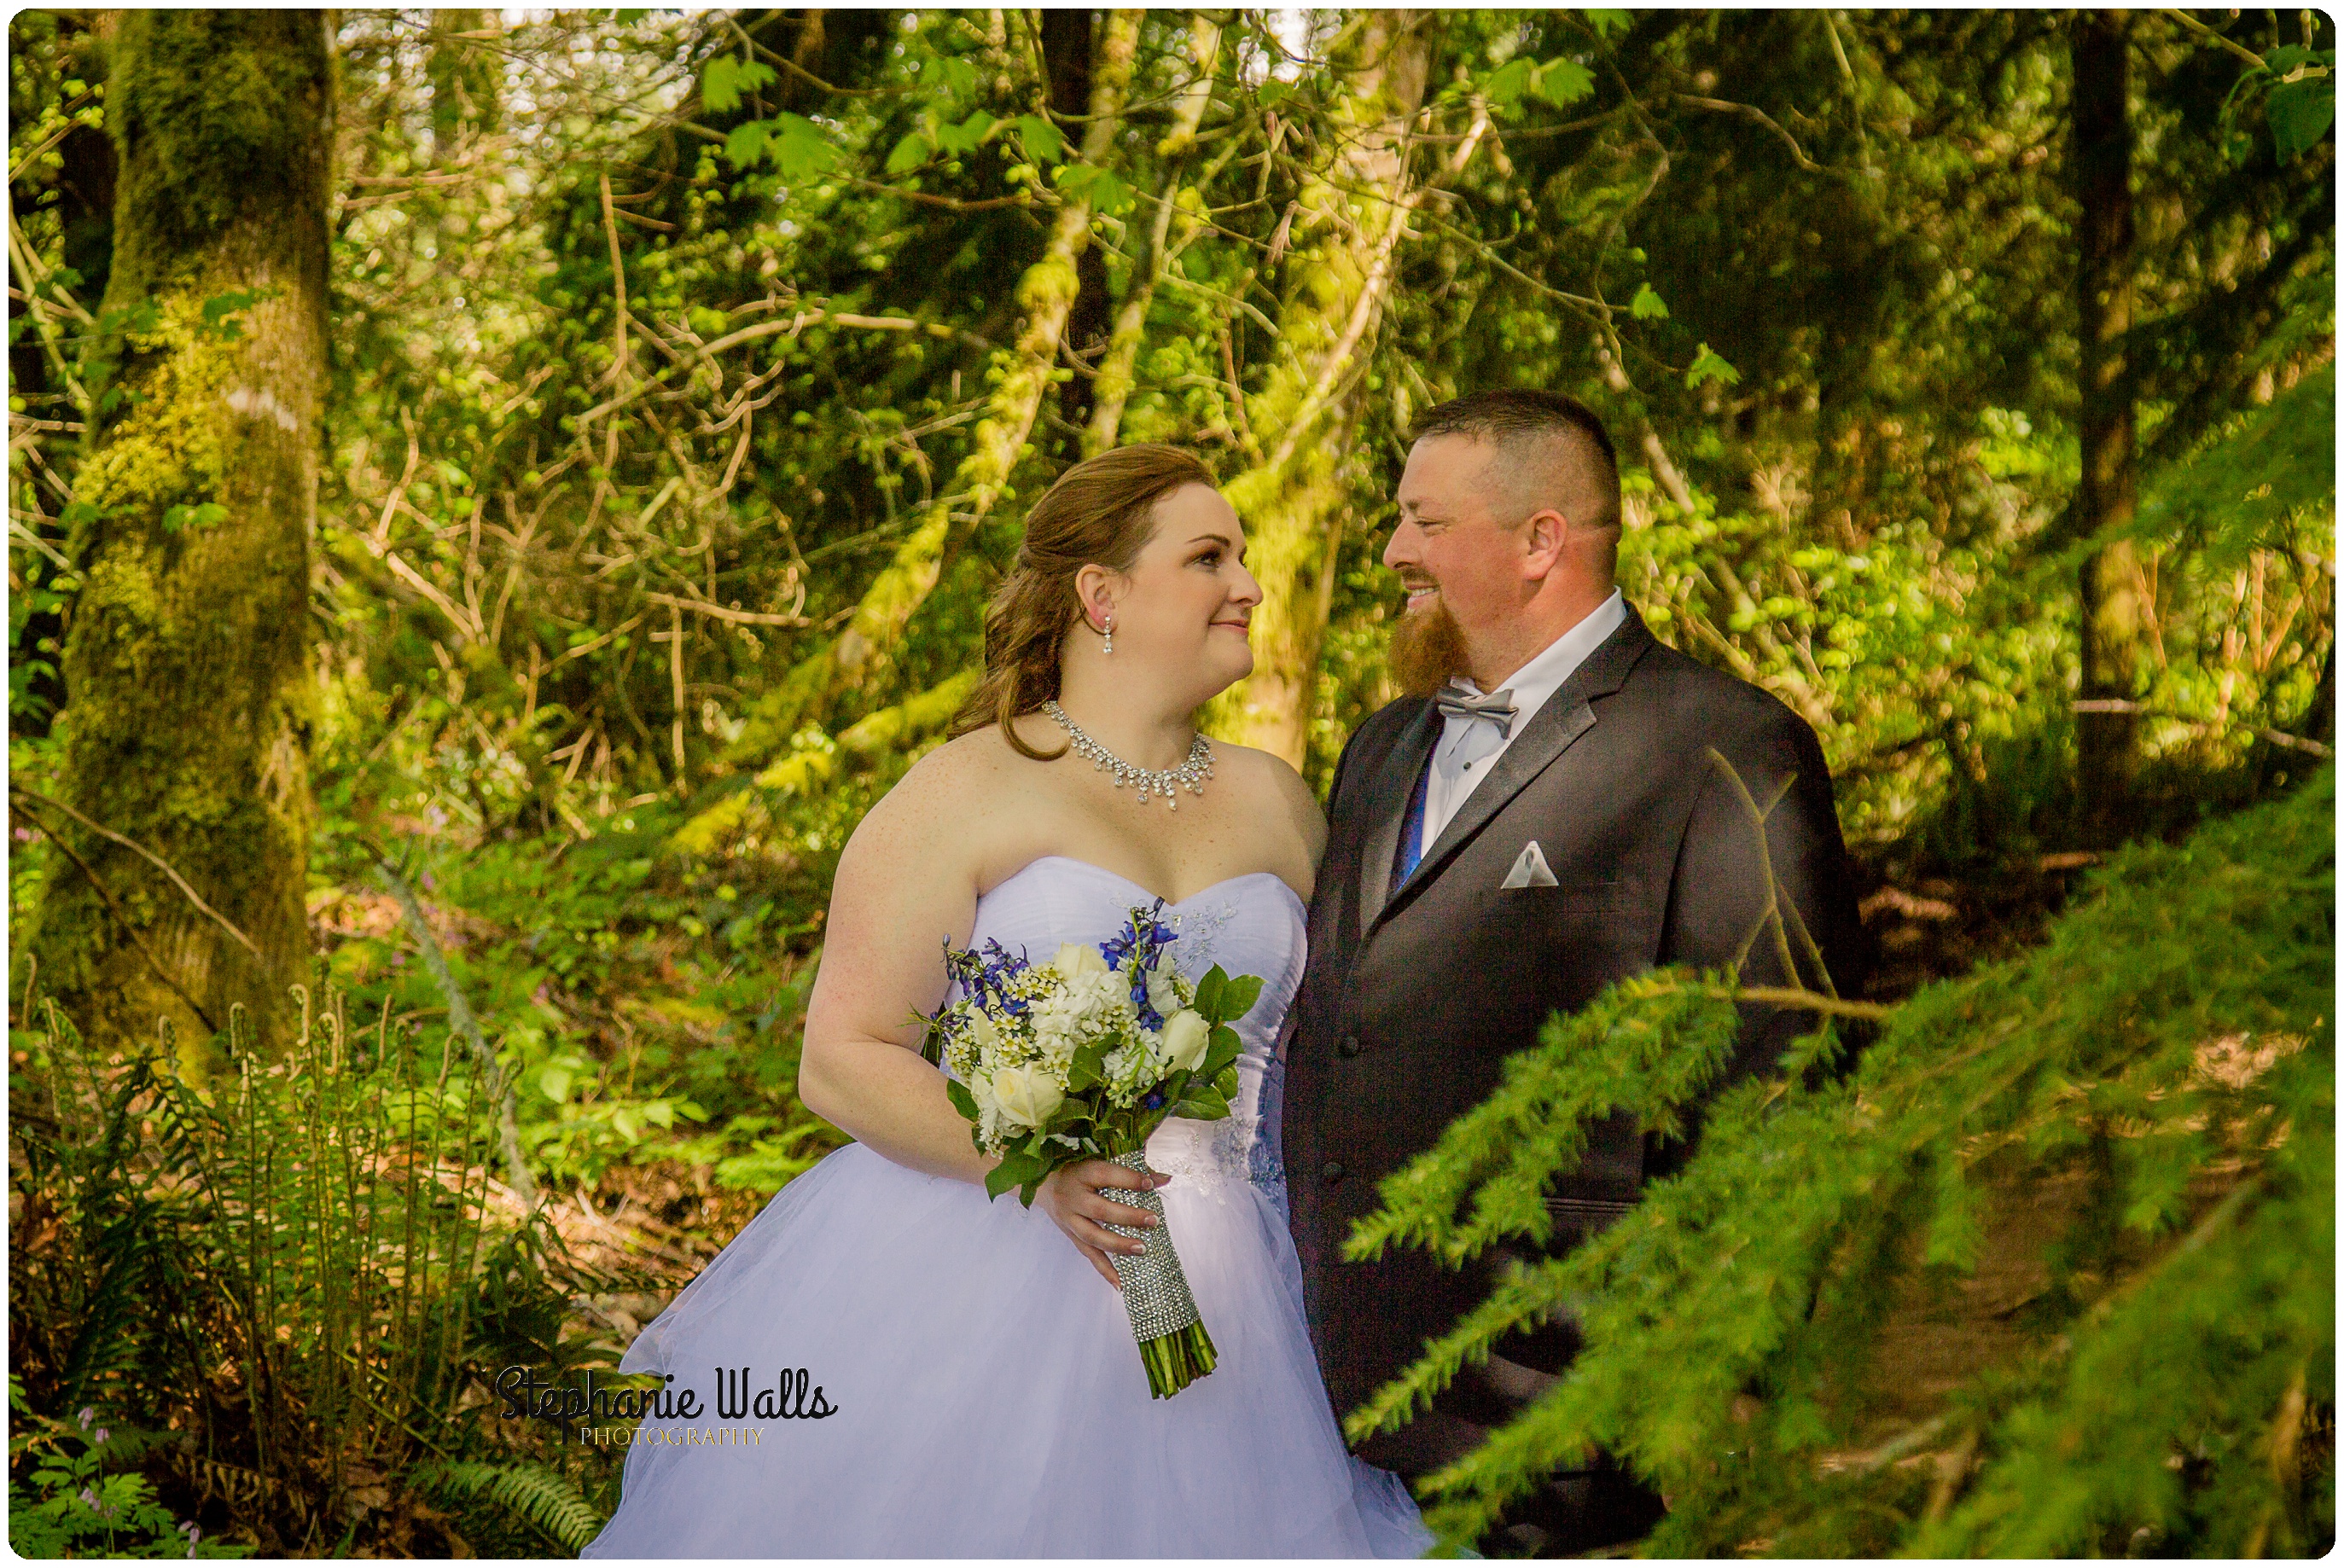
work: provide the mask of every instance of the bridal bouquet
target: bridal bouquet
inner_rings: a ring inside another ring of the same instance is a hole
[[[1167,1116],[1214,1121],[1229,1115],[1240,1041],[1228,1024],[1253,1007],[1263,983],[1258,976],[1228,977],[1217,966],[1194,985],[1175,971],[1167,952],[1177,934],[1159,920],[1160,900],[1151,909],[1134,908],[1123,930],[1097,945],[1066,943],[1049,963],[1037,965],[989,941],[983,950],[945,949],[945,962],[961,994],[925,1021],[923,1055],[951,1069],[951,1102],[971,1122],[975,1147],[1001,1160],[985,1182],[994,1199],[1015,1187],[1027,1206],[1051,1171],[1076,1161],[1098,1157],[1145,1173],[1144,1143]],[[1167,1230],[1159,1225],[1139,1257],[1112,1257],[1154,1396],[1167,1397],[1212,1371],[1217,1358]],[[1123,1201],[1164,1215],[1159,1195],[1117,1189]],[[1146,1233],[1110,1225],[1127,1237]]]

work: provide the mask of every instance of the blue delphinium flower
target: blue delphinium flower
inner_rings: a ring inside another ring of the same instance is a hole
[[[1124,927],[1116,934],[1100,944],[1100,950],[1111,971],[1121,970],[1127,959],[1135,960],[1135,968],[1144,966],[1146,956],[1142,950],[1145,940],[1141,928],[1142,913],[1136,908],[1131,910]],[[1156,907],[1160,909],[1162,900],[1158,900]]]
[[[1132,1002],[1140,1025],[1151,1030],[1162,1028],[1164,1017],[1153,1007],[1147,988],[1147,973],[1155,967],[1159,951],[1177,939],[1177,932],[1159,919],[1166,903],[1160,898],[1146,911],[1135,907],[1122,930],[1100,945],[1111,972],[1123,970],[1127,959],[1130,960],[1128,973]]]
[[[1028,1003],[1014,995],[1009,982],[1032,966],[1024,950],[1012,955],[995,940],[988,940],[982,950],[954,950],[948,938],[944,942],[945,969],[958,984],[965,997],[982,1010],[1022,1017],[1028,1010]]]

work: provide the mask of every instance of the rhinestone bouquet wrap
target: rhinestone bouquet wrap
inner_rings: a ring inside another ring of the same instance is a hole
[[[944,950],[955,995],[924,1022],[924,1056],[947,1069],[950,1101],[971,1123],[974,1147],[998,1161],[985,1180],[992,1198],[1015,1189],[1029,1207],[1042,1182],[1060,1166],[1088,1159],[1107,1159],[1136,1172],[1147,1172],[1144,1151],[1149,1134],[1169,1115],[1207,1121],[1228,1116],[1241,1041],[1229,1024],[1253,1008],[1263,983],[1258,976],[1229,977],[1217,967],[1193,984],[1176,970],[1168,952],[1178,933],[1163,920],[1160,899],[1098,944],[1067,943],[1044,965],[990,942],[982,950]],[[1217,1354],[1198,1313],[1167,1225],[1146,1230],[1109,1229],[1144,1242],[1143,1254],[1113,1258],[1153,1395],[1167,1398],[1213,1370]],[[1154,1191],[1109,1187],[1116,1199],[1164,1217],[1163,1202]]]
[[[1217,1353],[1201,1320],[1169,1231],[1161,1225],[1152,1231],[1107,1223],[1105,1228],[1121,1236],[1141,1238],[1147,1250],[1139,1256],[1113,1255],[1112,1261],[1121,1284],[1126,1306],[1155,1397],[1167,1397],[1214,1370]],[[1165,1218],[1164,1202],[1157,1192],[1116,1189],[1124,1201]],[[1144,1174],[1150,1172],[1142,1151],[1113,1156],[1113,1162]]]

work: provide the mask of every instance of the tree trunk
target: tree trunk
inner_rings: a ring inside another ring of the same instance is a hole
[[[1096,377],[1089,423],[1084,434],[1083,456],[1092,457],[1116,446],[1124,410],[1135,385],[1137,354],[1145,337],[1147,317],[1163,266],[1180,184],[1203,113],[1209,102],[1212,74],[1219,43],[1219,26],[1201,13],[1191,20],[1191,55],[1197,78],[1175,107],[1173,128],[1157,148],[1165,160],[1164,188],[1149,227],[1132,257],[1130,276]]]
[[[2075,521],[2078,535],[2086,538],[2128,525],[2135,517],[2137,448],[2132,368],[2124,347],[2134,312],[2134,219],[2130,187],[2131,135],[2127,104],[2128,18],[2122,11],[2082,12],[2072,25],[2073,164],[2079,206],[2078,309],[2081,473]],[[2104,544],[2080,568],[2080,698],[2131,700],[2142,632],[2139,564],[2132,540]],[[2096,840],[2116,842],[2127,833],[2137,760],[2136,716],[2127,711],[2077,713],[2079,786],[2089,833]]]
[[[1061,338],[1077,292],[1077,260],[1090,239],[1090,205],[1068,197],[1059,208],[1043,255],[1021,277],[1016,296],[1027,315],[968,453],[941,494],[866,590],[841,636],[799,661],[774,693],[759,703],[734,755],[755,758],[782,744],[805,721],[823,718],[831,700],[844,690],[876,686],[905,627],[939,578],[949,548],[983,520],[1008,484],[1052,379]],[[1116,10],[1100,31],[1082,158],[1102,164],[1109,157],[1129,84],[1143,11]]]
[[[1251,567],[1265,594],[1253,617],[1255,673],[1216,701],[1209,721],[1215,732],[1304,764],[1316,694],[1318,655],[1351,488],[1355,436],[1365,403],[1363,374],[1411,206],[1406,191],[1407,131],[1423,99],[1430,65],[1430,36],[1421,12],[1381,11],[1362,17],[1335,115],[1342,128],[1333,166],[1320,170],[1302,191],[1275,363],[1260,393],[1248,399],[1253,427],[1279,439],[1268,460],[1232,481],[1226,492],[1248,530]]]
[[[1104,252],[1098,245],[1085,245],[1075,256],[1077,288],[1062,331],[1062,357],[1072,375],[1057,385],[1058,417],[1070,426],[1081,428],[1093,417],[1095,366],[1105,347],[1110,326],[1111,301]],[[1062,116],[1074,116],[1086,114],[1093,92],[1094,39],[1097,12],[1081,8],[1047,8],[1036,14],[1050,107]]]
[[[86,378],[94,402],[69,551],[84,578],[64,648],[64,804],[171,865],[217,919],[139,854],[44,804],[34,809],[62,847],[47,875],[35,940],[40,978],[92,1039],[153,1038],[158,1015],[173,1021],[191,1069],[214,1060],[200,1044],[240,1006],[267,1041],[289,1006],[287,987],[310,978],[303,894],[310,815],[308,758],[316,702],[308,665],[309,544],[314,530],[326,360],[330,82],[326,21],[320,11],[126,11],[111,50],[107,115],[121,156],[110,280]]]

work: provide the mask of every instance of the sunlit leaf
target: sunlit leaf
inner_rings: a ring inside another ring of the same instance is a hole
[[[754,165],[765,156],[771,123],[763,121],[750,121],[736,126],[727,136],[724,150],[727,159],[737,167],[745,169]]]
[[[1537,69],[1532,90],[1551,106],[1561,107],[1583,99],[1593,91],[1593,77],[1588,68],[1572,60],[1558,59],[1547,62]]]
[[[957,125],[941,125],[937,127],[935,138],[939,149],[950,156],[959,156],[973,150],[982,143],[998,123],[995,117],[979,109]]]
[[[1518,57],[1500,66],[1485,79],[1482,90],[1492,107],[1504,111],[1513,109],[1532,85],[1536,68],[1531,61]]]
[[[931,143],[921,134],[914,132],[900,139],[885,161],[884,171],[891,176],[902,176],[924,164],[935,150]]]
[[[1056,161],[1064,155],[1065,136],[1050,121],[1039,116],[1027,115],[1019,116],[1011,123],[1028,154],[1038,160]]]
[[[1086,203],[1097,212],[1112,216],[1127,211],[1135,203],[1131,187],[1111,172],[1095,166],[1076,164],[1058,170],[1057,186],[1069,197]]]
[[[783,180],[794,185],[811,181],[838,165],[842,158],[837,149],[813,122],[796,115],[781,114],[773,122],[775,129],[767,141],[767,149]]]
[[[1740,380],[1740,372],[1726,360],[1713,353],[1703,341],[1699,346],[1694,362],[1687,372],[1685,383],[1688,389],[1696,388],[1706,382],[1714,381],[1721,385],[1733,385]]]
[[[2278,84],[2272,88],[2266,106],[2279,161],[2287,164],[2319,142],[2332,124],[2336,109],[2333,74]]]
[[[702,100],[703,110],[712,114],[728,113],[736,108],[740,101],[739,73],[741,62],[730,55],[717,56],[708,62],[702,77]]]

